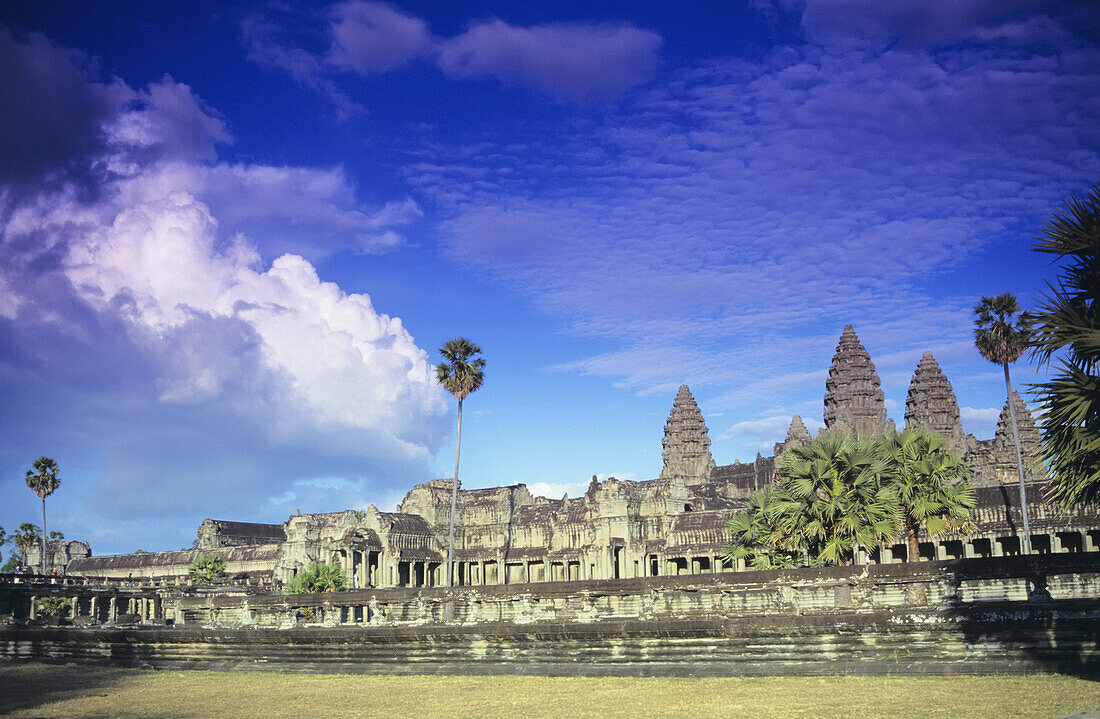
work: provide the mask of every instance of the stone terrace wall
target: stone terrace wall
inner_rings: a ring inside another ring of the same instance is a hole
[[[1094,676],[1100,669],[1100,557],[1088,554],[1023,558],[1011,557],[926,563],[475,588],[412,590],[368,590],[325,595],[163,596],[163,611],[175,613],[176,624],[130,628],[0,627],[0,659],[227,669],[401,673],[505,673],[595,675],[707,675],[889,673],[894,674],[1068,672]]]
[[[925,562],[917,564],[870,565],[574,582],[431,589],[377,589],[313,595],[285,595],[179,597],[168,601],[177,623],[212,628],[291,628],[311,623],[331,627],[343,625],[383,626],[474,625],[489,623],[532,624],[593,623],[624,620],[672,620],[917,610],[947,610],[982,602],[1038,599],[1095,601],[1100,608],[1100,553]]]

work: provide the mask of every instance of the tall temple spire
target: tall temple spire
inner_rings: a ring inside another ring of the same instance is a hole
[[[680,385],[666,424],[663,441],[663,458],[664,462],[661,479],[682,478],[688,485],[707,480],[715,466],[710,450],[711,441],[702,414],[687,385]]]
[[[1032,475],[1024,478],[1033,480],[1037,461],[1035,458],[1039,442],[1039,437],[1030,411],[1015,389],[1011,389],[1010,399],[1014,402],[1021,452],[1025,466],[1025,474]],[[1012,482],[1017,481],[1015,475],[1019,473],[1016,469],[1009,405],[1007,398],[999,417],[993,443],[993,451],[996,459],[1006,461],[1011,460],[1012,468]]]
[[[777,458],[784,450],[806,445],[813,440],[801,417],[796,414],[792,418],[785,440],[774,445],[774,454]]]
[[[875,437],[893,430],[893,422],[887,419],[883,392],[880,387],[880,381],[869,355],[857,337],[851,325],[845,325],[828,373],[824,403],[824,421],[826,429],[850,432],[860,436]]]
[[[966,437],[961,424],[959,406],[951,384],[930,352],[924,352],[912,378],[907,397],[905,413],[905,428],[929,430],[936,431],[946,439],[953,453],[961,459],[966,449]]]

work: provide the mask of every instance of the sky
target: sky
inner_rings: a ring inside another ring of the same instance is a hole
[[[1030,249],[1044,221],[1071,193],[1082,194],[1100,178],[1100,13],[1095,3],[983,0],[916,4],[895,0],[754,0],[750,2],[300,2],[72,3],[4,2],[0,13],[0,527],[41,521],[40,503],[23,476],[38,455],[58,460],[63,484],[47,502],[47,527],[90,542],[94,554],[187,547],[203,517],[277,523],[294,513],[395,506],[413,484],[453,473],[456,403],[432,379],[440,345],[460,335],[479,343],[487,362],[484,386],[465,402],[460,478],[468,488],[525,482],[536,494],[577,496],[593,475],[647,480],[660,474],[663,426],[679,385],[688,383],[704,414],[718,465],[769,454],[795,413],[819,430],[826,373],[844,324],[853,324],[881,375],[890,416],[901,426],[909,381],[923,351],[932,351],[956,390],[966,431],[991,438],[1005,396],[1002,374],[972,348],[972,306],[984,295],[1011,291],[1030,307],[1058,269]],[[1013,377],[1024,385],[1043,376],[1021,361]]]

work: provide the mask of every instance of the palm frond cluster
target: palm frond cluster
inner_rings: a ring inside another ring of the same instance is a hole
[[[317,593],[343,591],[348,589],[349,583],[346,575],[342,569],[335,564],[331,564],[315,562],[299,572],[285,588],[286,594]]]
[[[1042,304],[1032,313],[1035,324],[1031,342],[1034,356],[1041,364],[1055,363],[1050,380],[1036,386],[1035,394],[1043,408],[1040,423],[1042,456],[1049,466],[1054,479],[1051,486],[1052,498],[1068,506],[1100,503],[1100,186],[1095,186],[1083,200],[1073,196],[1044,228],[1034,250],[1055,255],[1061,263],[1056,285],[1048,285]]]
[[[916,558],[917,534],[922,531],[931,536],[970,529],[970,512],[977,500],[967,481],[968,469],[947,448],[945,439],[935,432],[908,430],[873,440],[836,432],[825,433],[806,445],[790,449],[781,458],[777,478],[772,487],[750,494],[747,507],[727,524],[732,540],[723,557],[728,561],[740,559],[755,569],[852,563],[858,548],[871,552],[877,545],[905,539],[910,547],[910,557]]]

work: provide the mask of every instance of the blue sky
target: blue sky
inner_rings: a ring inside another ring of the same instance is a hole
[[[49,525],[103,553],[188,546],[202,517],[278,522],[293,512],[394,505],[413,483],[451,473],[455,407],[430,379],[437,347],[459,334],[480,342],[488,361],[486,384],[466,405],[461,476],[467,487],[523,482],[553,496],[579,492],[592,474],[644,479],[659,474],[662,428],[678,384],[688,383],[705,414],[719,465],[769,452],[795,413],[820,427],[825,374],[843,325],[852,322],[879,369],[892,418],[901,425],[908,382],[923,350],[932,350],[957,391],[967,431],[989,438],[1004,398],[1000,374],[971,348],[970,308],[984,294],[1011,291],[1029,305],[1055,269],[1028,248],[1045,217],[1065,196],[1084,192],[1100,175],[1100,15],[1092,4],[974,0],[919,6],[888,0],[722,3],[378,3],[353,0],[335,3],[8,3],[0,12],[0,495],[0,526],[38,519],[39,506],[21,476],[39,454],[59,460],[64,484],[49,501]],[[1034,381],[1036,371],[1021,363],[1015,377]]]

